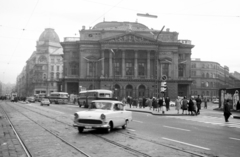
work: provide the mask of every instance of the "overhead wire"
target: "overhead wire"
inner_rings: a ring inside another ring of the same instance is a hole
[[[14,49],[8,62],[7,61],[7,66],[5,67],[4,74],[6,70],[7,69],[9,64],[10,64],[14,54],[15,54],[17,48],[19,44],[21,39],[24,32],[27,27],[30,20],[38,4],[39,0],[37,0],[37,1],[29,17],[27,22],[26,22],[25,26],[22,31],[18,41]]]

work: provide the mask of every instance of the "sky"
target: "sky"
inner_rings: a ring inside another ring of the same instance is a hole
[[[27,61],[31,55],[36,49],[36,44],[42,32],[47,28],[53,28],[60,38],[61,43],[65,37],[79,37],[79,31],[84,25],[87,28],[92,27],[105,19],[105,21],[117,21],[121,22],[125,21],[142,23],[148,27],[157,30],[161,30],[163,26],[171,31],[179,33],[178,40],[190,40],[195,47],[192,50],[192,58],[199,58],[203,61],[211,61],[219,63],[222,66],[228,66],[231,72],[235,71],[240,72],[240,1],[238,0],[146,0],[56,0],[0,0],[0,81],[4,83],[16,83],[17,76],[21,73]],[[150,18],[137,16],[137,13],[156,15],[158,18]]]

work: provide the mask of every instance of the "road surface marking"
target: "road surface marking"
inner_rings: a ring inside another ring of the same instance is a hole
[[[133,131],[137,131],[132,129],[127,129],[127,130],[135,132]]]
[[[132,120],[135,122],[142,123],[144,122],[140,121]]]
[[[165,126],[165,124],[163,127],[174,129],[179,130],[186,131],[190,131],[190,130],[178,128],[169,126]]]
[[[238,140],[240,141],[240,139],[235,138],[231,137],[229,137],[229,139]]]
[[[194,147],[206,150],[210,150],[211,149],[207,148],[195,145],[183,142],[171,139],[163,137],[161,138],[163,139],[175,142],[183,144]]]

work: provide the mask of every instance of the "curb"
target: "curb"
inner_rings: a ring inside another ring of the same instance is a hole
[[[191,116],[193,115],[189,115],[187,114],[188,115],[184,114],[163,114],[159,113],[158,115],[158,113],[154,113],[150,111],[146,111],[136,110],[126,109],[126,111],[138,112],[147,113],[157,116]]]
[[[233,116],[233,118],[238,119],[240,119],[240,116]]]

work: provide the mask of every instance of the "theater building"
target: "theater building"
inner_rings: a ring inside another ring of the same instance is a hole
[[[119,98],[130,96],[135,97],[148,97],[161,95],[160,86],[162,81],[162,77],[166,75],[167,89],[164,96],[168,95],[172,100],[178,96],[189,96],[191,93],[191,86],[192,82],[191,75],[191,51],[194,46],[192,45],[190,40],[178,40],[178,32],[172,32],[168,29],[159,33],[161,31],[148,28],[148,27],[143,24],[135,22],[104,22],[97,23],[94,27],[87,29],[83,26],[80,31],[80,38],[68,37],[64,38],[64,42],[60,42],[63,48],[64,72],[63,70],[62,90],[71,94],[77,94],[82,88],[91,89],[109,89],[114,90],[115,96]]]

